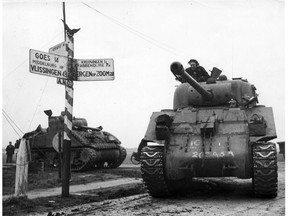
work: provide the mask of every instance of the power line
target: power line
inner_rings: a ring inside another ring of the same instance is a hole
[[[5,115],[3,112],[2,114],[12,128],[19,137],[20,137],[20,135],[16,130],[12,124],[11,124],[9,120]]]
[[[21,133],[25,134],[21,131],[21,130],[14,122],[4,110],[2,108],[3,115],[11,126],[18,135],[20,136],[16,131],[12,124],[9,122],[9,118],[11,120]],[[25,60],[13,69],[10,73],[3,77],[3,80],[7,78],[12,74],[17,71],[17,69],[25,63],[27,62],[28,58],[25,59]],[[29,129],[30,127],[32,122],[35,116],[37,109],[38,106],[40,102],[47,85],[48,79],[46,79],[45,87],[41,93],[41,95],[40,100],[39,100],[34,113],[31,121],[30,122]],[[59,36],[60,32],[53,37],[53,38],[47,42],[42,46],[41,46],[42,48],[46,46],[57,37]],[[21,89],[25,80],[23,80],[20,86],[21,86],[17,92],[16,96],[18,93]],[[7,116],[4,115],[5,113]],[[62,35],[62,32],[61,33]]]
[[[185,57],[186,55],[185,53],[170,46],[149,36],[142,33],[126,25],[111,17],[94,8],[87,4],[83,2],[81,3],[83,4],[96,12],[100,14],[112,22],[118,25],[141,38],[150,43],[162,49],[164,49],[167,51],[172,52],[177,55],[181,57]]]
[[[28,131],[29,131],[32,123],[36,114],[38,107],[41,101],[45,90],[47,86],[48,80],[49,82],[49,78],[47,76],[46,81],[46,82],[42,92],[41,91],[41,95],[38,102],[32,118],[29,125]]]
[[[22,131],[16,124],[9,116],[2,108],[2,114],[7,121],[18,136],[21,137],[21,135],[17,132],[15,128],[12,124],[13,123],[19,131],[23,134],[24,134]]]
[[[10,120],[17,128],[20,132],[24,134],[23,132],[11,118],[5,111],[3,108],[2,111]]]
[[[12,74],[17,71],[17,69],[25,63],[26,63],[29,58],[26,58],[23,62],[18,65],[9,73],[3,77],[3,80],[7,78]],[[61,34],[60,33],[56,33],[58,34],[56,35],[50,40],[44,44],[41,48],[41,49],[51,42],[52,41],[57,37]],[[62,32],[61,33],[62,35]]]

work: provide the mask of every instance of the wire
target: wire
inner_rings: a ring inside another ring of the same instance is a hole
[[[87,4],[83,2],[81,3],[83,4],[96,12],[100,14],[108,19],[112,22],[118,25],[141,38],[150,43],[162,49],[164,49],[167,51],[172,52],[177,55],[183,58],[187,55],[185,53],[170,46],[149,36],[146,35],[128,26],[109,16],[94,8]]]
[[[2,114],[7,121],[10,125],[12,128],[20,138],[22,136],[17,132],[15,128],[12,124],[13,123],[19,131],[23,134],[24,134],[22,131],[16,124],[9,116],[2,108]]]
[[[7,78],[12,74],[17,71],[17,69],[25,63],[26,63],[29,58],[26,58],[23,62],[18,65],[9,73],[3,77],[3,80]],[[50,40],[41,47],[41,49],[51,42],[52,41],[57,37],[61,34],[60,33],[56,33],[58,34],[56,35]],[[61,33],[62,35],[62,32]]]
[[[25,63],[27,62],[28,58],[26,59],[15,68],[10,73],[3,77],[3,80],[7,78],[12,74],[17,71],[17,69]],[[42,48],[46,46],[57,37],[60,35],[60,32],[58,33],[50,40],[41,47]],[[22,88],[23,84],[24,83],[26,79],[23,79],[23,80],[19,86],[21,86],[18,90],[16,94],[16,97]],[[40,103],[38,103],[32,119],[29,126],[30,129],[31,124],[37,110],[37,108],[39,104]],[[46,80],[46,83],[41,95],[41,97],[43,96],[43,92],[45,89],[47,85],[48,80]],[[15,123],[14,123],[19,130],[24,134],[17,126]],[[7,113],[6,114],[11,120],[13,122],[12,120]],[[19,135],[16,131],[15,132]],[[5,112],[3,109],[2,110]],[[4,117],[7,119],[5,116]],[[62,35],[62,32],[61,33]]]
[[[3,77],[3,80],[7,78],[12,74],[17,71],[17,69],[25,63],[27,62],[28,58],[25,59],[25,60],[13,69],[10,73]],[[29,130],[36,113],[37,109],[38,106],[40,102],[42,97],[43,97],[44,90],[45,90],[47,85],[48,79],[46,79],[45,87],[44,88],[41,94],[40,100],[39,101],[36,107],[36,109],[33,115],[33,117],[31,121],[30,122],[29,129],[27,130]],[[41,49],[46,46],[57,37],[60,35],[60,32],[58,33],[50,40],[41,47]],[[15,125],[18,129],[19,130],[24,134],[17,126],[5,111],[2,109],[3,111],[8,117]],[[22,83],[19,85],[21,86],[17,92],[16,96],[17,94],[18,96],[18,93],[21,89],[23,85],[24,81],[25,83],[25,78]],[[8,120],[6,116],[4,114],[4,116],[7,120],[8,122],[14,130],[15,130]],[[16,131],[15,132],[20,136]],[[62,32],[61,33],[62,35]]]
[[[38,107],[41,101],[45,90],[47,86],[48,80],[49,82],[49,77],[47,77],[46,80],[46,82],[40,97],[35,110],[32,118],[29,125],[28,130],[29,132],[32,123],[36,114]]]
[[[2,111],[10,120],[17,128],[20,132],[24,134],[23,132],[11,118],[7,113],[7,111],[6,113],[4,109],[2,109]]]

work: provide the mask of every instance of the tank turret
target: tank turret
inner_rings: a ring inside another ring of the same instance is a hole
[[[255,86],[251,84],[245,80],[241,78],[236,78],[232,80],[222,79],[226,75],[222,75],[217,79],[213,76],[205,82],[201,82],[199,83],[190,76],[184,69],[181,63],[177,62],[173,62],[170,67],[171,72],[175,75],[177,79],[181,80],[183,83],[179,85],[175,91],[174,98],[174,109],[177,109],[190,106],[230,106],[231,99],[232,100],[236,101],[237,107],[251,107],[255,106],[258,102]]]

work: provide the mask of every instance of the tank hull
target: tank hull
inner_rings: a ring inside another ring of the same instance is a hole
[[[116,137],[106,131],[102,131],[102,127],[94,128],[87,127],[87,120],[80,118],[73,118],[73,124],[71,142],[71,171],[82,171],[100,168],[116,168],[120,166],[126,157],[126,150],[120,145],[121,143]],[[59,159],[61,154],[62,154],[63,136],[64,125],[63,116],[59,116],[53,117],[49,116],[49,128],[45,129],[42,129],[40,124],[36,130],[25,134],[24,137],[29,144],[31,152],[31,158],[33,162],[43,162],[45,168],[54,168],[59,166]]]
[[[147,185],[154,191],[151,179],[153,175],[148,178],[151,173],[159,173],[159,171],[155,171],[153,165],[158,163],[159,158],[155,156],[161,153],[163,174],[169,192],[173,193],[176,189],[172,185],[176,185],[175,182],[186,182],[194,177],[235,177],[245,179],[254,178],[253,168],[255,164],[263,162],[263,157],[256,162],[253,156],[253,146],[260,142],[265,147],[268,141],[276,137],[274,121],[266,121],[265,134],[251,134],[251,117],[254,114],[261,115],[270,120],[273,116],[272,109],[268,107],[260,106],[253,109],[228,108],[224,107],[212,108],[207,107],[203,108],[186,108],[175,111],[171,110],[163,110],[152,114],[147,131],[143,140],[147,142],[147,147],[142,149],[141,160],[143,177],[148,179]],[[266,156],[271,158],[263,166],[270,167],[266,164],[275,164],[276,147],[272,149],[265,151]],[[172,119],[172,123],[163,123],[163,116]],[[163,193],[167,194],[167,190],[158,193],[151,192],[151,195],[157,197]],[[275,187],[277,187],[275,177],[273,181],[274,189],[272,196],[275,196]],[[274,174],[277,169],[277,165],[271,168]],[[156,148],[155,152],[148,148]],[[155,180],[160,178],[154,176]]]

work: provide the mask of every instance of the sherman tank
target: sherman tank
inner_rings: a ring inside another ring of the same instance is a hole
[[[158,112],[153,112],[144,137],[139,144],[138,151],[132,155],[132,161],[141,163],[142,178],[150,195],[154,197],[165,197],[173,195],[184,187],[192,183],[192,178],[219,177],[236,177],[242,179],[252,179],[253,193],[256,197],[265,197],[272,198],[277,196],[278,185],[277,168],[277,156],[275,143],[269,142],[277,137],[272,108],[258,105],[258,97],[255,86],[243,78],[235,78],[228,80],[226,76],[221,74],[221,70],[215,67],[211,73],[211,77],[205,82],[196,82],[184,69],[181,63],[173,62],[170,67],[171,71],[181,83],[176,89],[174,95],[173,109],[164,109]]]
[[[126,149],[121,146],[121,142],[112,134],[102,130],[101,126],[94,128],[88,127],[87,120],[83,118],[77,118],[73,117],[72,124],[71,151],[71,171],[82,171],[100,168],[116,168],[120,166],[126,157]],[[60,116],[52,116],[52,110],[46,110],[45,113],[48,117],[48,121],[49,127],[45,129],[39,125],[36,130],[25,134],[23,137],[28,141],[30,148],[32,162],[43,162],[46,169],[47,168],[53,168],[58,166],[59,162],[59,152],[61,152],[61,146],[63,142],[64,120],[64,112],[62,112]]]

